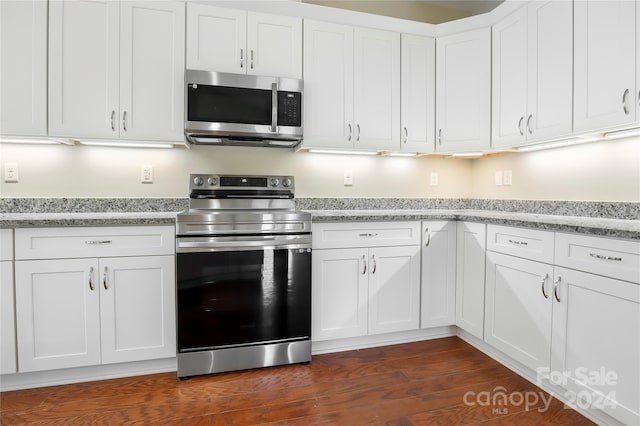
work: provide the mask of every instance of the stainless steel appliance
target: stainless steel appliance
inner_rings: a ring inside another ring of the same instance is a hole
[[[187,70],[185,75],[186,83],[185,134],[188,141],[193,144],[266,146],[292,148],[298,145],[302,139],[302,106],[303,84],[302,80],[294,79],[211,72],[195,70]]]
[[[294,178],[290,176],[254,176],[194,174],[190,176],[190,209],[178,214],[176,231],[177,293],[177,360],[179,377],[311,361],[311,214],[294,211]]]

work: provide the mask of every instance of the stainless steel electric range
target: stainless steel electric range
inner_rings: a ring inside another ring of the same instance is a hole
[[[309,362],[311,358],[311,214],[296,211],[294,201],[294,178],[290,176],[192,174],[190,178],[190,207],[177,216],[176,239],[178,377],[183,378],[196,375],[286,364]]]

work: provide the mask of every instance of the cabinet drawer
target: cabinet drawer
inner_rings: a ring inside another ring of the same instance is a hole
[[[13,260],[13,229],[0,229],[0,261]]]
[[[554,233],[552,232],[520,228],[494,225],[488,225],[487,230],[487,250],[551,264],[554,259]]]
[[[172,226],[134,226],[130,227],[89,227],[67,228],[20,228],[15,230],[15,256],[16,260],[34,259],[77,258],[146,255],[169,255],[175,252],[175,232]]]
[[[592,236],[556,233],[556,241],[555,264],[561,266],[632,282],[640,283],[640,242]]]
[[[312,225],[312,245],[314,249],[337,248],[415,245],[420,245],[420,222],[354,222],[352,223],[321,223]]]

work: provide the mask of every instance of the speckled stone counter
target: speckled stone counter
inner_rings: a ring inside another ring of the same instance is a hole
[[[39,227],[92,226],[121,226],[144,225],[175,225],[176,217],[176,213],[170,212],[129,212],[121,213],[117,212],[81,213],[0,213],[0,228]]]

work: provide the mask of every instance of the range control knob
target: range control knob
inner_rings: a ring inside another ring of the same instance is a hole
[[[292,180],[289,178],[284,178],[282,182],[282,184],[284,187],[288,187],[292,185]]]
[[[202,185],[204,181],[202,177],[198,176],[196,177],[195,177],[193,181],[196,186],[200,186]]]
[[[210,186],[214,186],[217,185],[218,181],[219,180],[215,177],[209,177],[207,181]]]
[[[273,188],[274,187],[278,186],[279,183],[279,179],[275,178],[271,178],[270,180],[270,184]]]

